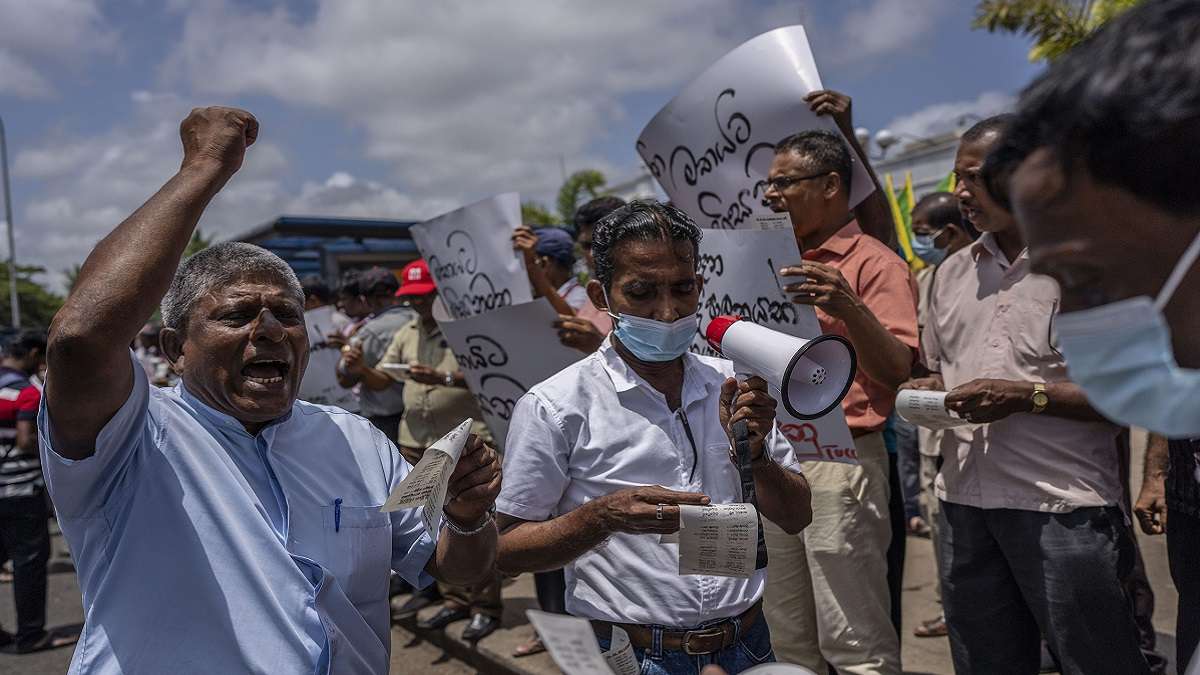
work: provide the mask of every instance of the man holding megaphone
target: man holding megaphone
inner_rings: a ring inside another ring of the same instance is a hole
[[[791,447],[774,425],[776,402],[760,376],[736,381],[731,362],[688,353],[695,336],[702,278],[697,274],[699,229],[688,216],[673,207],[651,202],[635,202],[615,210],[595,227],[593,246],[596,274],[587,288],[592,302],[614,318],[614,330],[597,351],[531,389],[515,406],[506,443],[506,484],[498,504],[502,531],[497,564],[506,574],[566,568],[568,613],[591,619],[602,648],[607,648],[614,626],[627,632],[646,673],[695,673],[697,664],[717,664],[732,674],[773,659],[769,630],[760,610],[766,572],[758,568],[747,577],[680,575],[677,549],[660,538],[680,530],[680,506],[753,501],[763,519],[794,535],[811,521],[810,494]],[[731,450],[734,427],[744,421],[749,449],[745,482]]]

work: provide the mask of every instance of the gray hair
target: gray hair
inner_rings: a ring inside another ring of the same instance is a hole
[[[301,284],[292,268],[276,254],[256,245],[240,242],[223,242],[202,250],[184,260],[178,267],[169,289],[161,302],[161,311],[164,327],[182,331],[186,328],[187,319],[196,302],[215,288],[249,276],[277,278],[302,306],[305,298]]]

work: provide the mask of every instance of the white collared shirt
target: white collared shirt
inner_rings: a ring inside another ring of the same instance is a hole
[[[656,484],[674,490],[706,493],[714,504],[741,501],[739,472],[729,459],[729,441],[719,419],[720,387],[734,372],[730,361],[690,354],[684,356],[685,371],[680,411],[671,411],[664,396],[631,370],[606,339],[599,350],[536,386],[517,402],[510,422],[504,464],[505,482],[496,506],[500,512],[528,521],[543,521],[569,512],[594,499],[626,488]],[[659,535],[617,533],[566,566],[567,593],[566,608],[571,615],[623,623],[654,624],[683,628],[737,615],[750,607],[762,595],[766,570],[756,571],[750,579],[678,574],[678,544],[661,544]],[[799,464],[785,438],[775,430],[770,439],[770,454],[779,465],[799,473]]]

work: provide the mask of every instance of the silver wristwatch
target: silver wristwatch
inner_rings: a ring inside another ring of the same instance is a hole
[[[455,379],[453,373],[447,372],[444,379],[444,385],[450,387],[455,385]]]

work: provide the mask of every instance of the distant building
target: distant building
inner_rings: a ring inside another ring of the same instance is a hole
[[[286,261],[299,275],[318,274],[330,282],[335,282],[344,270],[375,266],[397,270],[418,257],[417,249],[408,229],[420,221],[410,221],[294,216],[281,216],[261,226],[234,238],[234,240],[256,244],[274,252]]]
[[[637,172],[633,175],[617,183],[606,185],[604,189],[605,194],[609,194],[619,197],[628,202],[636,199],[665,200],[665,197],[648,169],[643,164],[639,164]]]
[[[891,174],[895,188],[899,191],[903,187],[905,172],[912,172],[914,195],[918,197],[934,191],[953,169],[954,159],[959,142],[960,130],[945,133],[926,139],[907,143],[896,153],[880,160],[873,160],[872,165],[882,182],[886,174]]]

